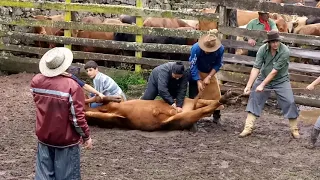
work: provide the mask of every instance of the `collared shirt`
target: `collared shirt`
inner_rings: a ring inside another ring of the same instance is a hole
[[[99,92],[107,96],[115,96],[115,95],[119,96],[123,94],[123,92],[116,82],[113,79],[106,75],[100,72],[98,72],[98,73],[93,80],[94,88]]]
[[[289,48],[285,45],[286,44],[280,43],[279,47],[276,52],[275,56],[272,56],[268,42],[260,47],[257,53],[256,59],[253,66],[255,68],[260,69],[260,73],[258,77],[258,79],[263,80],[268,76],[270,72],[274,69],[278,71],[276,75],[269,84],[272,86],[286,81],[289,81],[289,75],[288,71],[290,59],[289,60],[290,54]]]
[[[191,54],[189,58],[191,75],[192,79],[196,81],[201,79],[200,78],[198,71],[205,73],[210,73],[211,70],[214,69],[218,72],[223,64],[223,58],[224,48],[223,44],[217,51],[206,54],[199,46],[197,42],[192,46],[191,50]]]
[[[265,29],[265,25],[260,22],[258,18],[254,18],[256,19],[253,19],[247,24],[246,29],[251,30],[263,30]],[[270,26],[271,30],[278,30],[278,29],[276,25],[275,21],[269,18],[268,21],[268,22]],[[256,40],[257,44],[257,45],[261,45],[264,43],[262,43],[264,39],[263,38],[259,38]]]

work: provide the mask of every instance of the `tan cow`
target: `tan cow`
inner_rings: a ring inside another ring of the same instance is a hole
[[[64,31],[63,29],[48,27],[34,27],[34,32],[38,34],[47,35],[62,36],[64,35]],[[60,21],[64,21],[64,16],[62,15],[47,16],[41,15],[35,15],[37,16],[32,16],[34,19],[39,20],[45,20]],[[39,47],[48,48],[53,48],[57,46],[59,44],[54,43],[50,43],[39,41],[36,42],[36,43]],[[63,44],[59,45],[60,46]]]
[[[106,102],[102,106],[95,108],[90,108],[86,105],[86,117],[89,123],[94,119],[107,124],[123,128],[147,131],[153,131],[165,129],[178,130],[189,128],[195,123],[203,117],[211,115],[213,111],[217,109],[220,105],[225,104],[232,95],[232,92],[228,92],[219,100],[205,100],[201,99],[197,101],[195,110],[194,107],[195,100],[187,98],[185,98],[182,112],[178,113],[174,108],[166,103],[162,100],[131,100],[118,103],[114,102]]]
[[[192,27],[189,24],[182,20],[177,18],[161,18],[153,17],[149,17],[145,19],[143,25],[145,27],[154,27],[171,28],[188,27]]]

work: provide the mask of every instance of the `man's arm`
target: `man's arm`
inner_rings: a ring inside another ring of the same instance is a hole
[[[219,47],[217,54],[218,52],[217,58],[213,64],[212,70],[211,71],[208,76],[211,78],[213,76],[219,71],[223,64],[223,59],[224,49],[225,49],[223,45],[221,45],[220,49]]]
[[[253,67],[251,71],[249,79],[247,83],[247,86],[246,87],[250,90],[255,80],[258,76],[261,68],[264,61],[263,56],[265,50],[264,49],[265,45],[264,45],[260,47],[257,53],[255,62],[254,63]]]
[[[81,88],[79,86],[72,90],[70,99],[71,103],[70,110],[71,110],[72,118],[73,125],[75,126],[75,130],[80,134],[84,141],[88,140],[90,137],[90,132],[89,127],[87,123],[85,118],[84,105],[85,104],[84,101],[85,101],[84,94]]]
[[[246,29],[249,30],[253,30],[253,24],[252,26],[253,22],[252,24],[253,20],[252,20],[247,24]],[[248,40],[253,38],[249,37],[243,37],[244,41],[248,41]]]
[[[159,72],[158,83],[158,87],[159,95],[164,101],[170,105],[174,104],[174,101],[172,97],[169,92],[168,87],[168,82],[169,76],[167,72]]]
[[[191,75],[192,79],[196,81],[200,80],[200,77],[198,73],[197,62],[198,54],[195,48],[194,49],[194,45],[191,49],[191,54],[189,58],[190,67]]]
[[[178,91],[176,100],[177,104],[176,103],[177,107],[181,107],[182,108],[184,101],[184,99],[186,94],[188,82],[189,77],[189,73],[190,72],[186,71],[183,76],[181,82],[180,87]]]

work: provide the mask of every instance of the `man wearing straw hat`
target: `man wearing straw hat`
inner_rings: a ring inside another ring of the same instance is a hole
[[[80,154],[79,143],[82,141],[85,147],[92,148],[92,141],[90,137],[89,130],[85,117],[84,106],[84,93],[80,86],[72,78],[62,75],[68,68],[71,64],[73,59],[73,54],[69,49],[62,47],[58,47],[50,50],[44,54],[39,63],[40,74],[35,75],[32,79],[31,84],[31,89],[36,107],[36,127],[35,129],[38,142],[35,177],[36,180],[51,179],[81,179],[80,174]]]
[[[260,47],[257,53],[257,56],[252,69],[250,75],[246,88],[244,90],[244,94],[250,94],[246,110],[248,113],[244,129],[238,137],[244,137],[250,135],[252,132],[254,121],[260,116],[266,101],[270,97],[271,89],[275,91],[279,105],[285,118],[289,120],[291,134],[295,139],[300,137],[297,124],[298,123],[297,119],[299,115],[299,111],[295,103],[293,93],[290,82],[288,70],[289,66],[289,48],[284,44],[280,42],[280,37],[278,31],[270,31],[267,36],[267,38],[264,42],[265,44]]]
[[[210,33],[199,38],[198,42],[193,45],[191,49],[191,54],[189,59],[190,65],[190,70],[191,74],[189,84],[189,98],[195,98],[200,91],[201,93],[199,98],[203,99],[219,100],[221,96],[220,88],[217,79],[215,75],[220,69],[223,63],[224,46],[223,46],[218,38],[212,33]],[[213,122],[218,123],[220,116],[220,110],[216,110],[213,114]]]

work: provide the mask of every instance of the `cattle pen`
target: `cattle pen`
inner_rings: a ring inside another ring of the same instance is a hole
[[[70,48],[77,46],[85,46],[133,51],[135,55],[112,54],[74,50],[75,65],[81,67],[86,60],[122,63],[134,65],[133,70],[139,73],[173,59],[166,59],[143,57],[142,52],[176,53],[189,54],[191,45],[143,43],[143,35],[191,38],[196,39],[207,32],[203,30],[186,30],[156,27],[143,27],[143,19],[150,17],[177,18],[195,20],[206,20],[218,23],[218,35],[222,38],[222,43],[226,48],[257,50],[258,46],[250,47],[247,42],[230,39],[227,36],[252,37],[266,37],[266,32],[250,30],[228,26],[229,9],[241,9],[251,11],[263,11],[282,14],[304,16],[320,14],[320,8],[282,4],[253,0],[201,0],[185,3],[177,0],[171,6],[181,10],[150,9],[144,6],[145,0],[137,0],[134,6],[82,3],[69,0],[62,2],[20,0],[0,0],[0,6],[13,9],[19,8],[57,11],[64,15],[64,21],[39,20],[10,15],[0,17],[0,71],[14,73],[9,76],[0,76],[2,98],[0,100],[0,132],[4,135],[0,139],[0,179],[33,179],[36,144],[34,133],[35,115],[32,108],[34,105],[29,91],[30,83],[33,73],[37,73],[39,58],[51,48],[38,47],[34,41],[39,41],[60,44]],[[301,139],[293,141],[289,136],[288,122],[284,120],[277,109],[267,106],[255,129],[256,134],[244,139],[236,138],[242,129],[246,114],[242,105],[229,105],[222,114],[221,125],[214,124],[206,118],[199,125],[201,130],[195,133],[188,131],[154,132],[144,132],[132,130],[104,129],[94,126],[90,127],[94,141],[94,150],[82,150],[81,165],[83,179],[239,179],[319,179],[318,161],[319,153],[305,149],[302,145],[309,137],[310,123],[300,125]],[[320,45],[320,36],[280,33],[285,43],[298,45],[303,47],[290,47],[292,61],[289,69],[292,88],[304,88],[320,75],[320,50],[316,50]],[[231,89],[240,94],[246,84],[254,61],[253,57],[238,55],[226,51],[224,55],[224,65],[217,75],[222,91]],[[112,14],[116,16],[124,14],[138,17],[135,25],[100,24],[86,23],[74,20],[73,12],[87,12],[99,14]],[[136,34],[135,42],[82,38],[72,36],[74,30]],[[316,87],[314,91],[294,89],[296,104],[320,108],[320,87]],[[59,36],[33,33],[30,29],[41,26],[63,29],[65,35]],[[207,6],[216,6],[219,12],[207,14],[199,11],[186,11],[180,9],[211,8]],[[190,66],[184,58],[183,64]],[[109,68],[102,67],[108,74]],[[317,118],[317,112],[312,118]],[[309,64],[303,63],[307,59]]]

